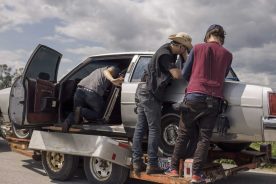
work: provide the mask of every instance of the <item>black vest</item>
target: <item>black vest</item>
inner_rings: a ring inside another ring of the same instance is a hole
[[[164,95],[165,91],[166,88],[172,79],[171,74],[170,75],[169,71],[162,71],[161,67],[160,69],[159,59],[161,56],[166,54],[171,55],[172,54],[176,61],[176,55],[173,55],[171,52],[169,46],[171,44],[167,43],[160,47],[153,56],[149,64],[148,65],[147,69],[145,72],[145,77],[144,77],[146,80],[147,88],[153,95],[158,101],[162,102],[163,100]]]

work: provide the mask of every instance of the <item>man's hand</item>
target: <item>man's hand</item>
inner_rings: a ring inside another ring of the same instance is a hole
[[[124,80],[124,78],[123,77],[119,77],[119,78],[112,79],[111,81],[113,85],[120,87]]]
[[[181,55],[185,63],[186,59],[187,61],[188,53],[186,49],[185,48],[185,50]]]

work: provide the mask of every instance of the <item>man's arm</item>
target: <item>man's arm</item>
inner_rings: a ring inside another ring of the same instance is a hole
[[[181,79],[182,78],[181,71],[181,70],[177,68],[173,68],[169,70],[170,73],[174,79]]]
[[[104,69],[104,73],[103,71],[105,77],[113,84],[116,86],[121,86],[121,85],[124,80],[124,78],[122,77],[115,78],[112,76],[116,76],[116,71],[115,67],[108,67],[105,71]]]
[[[169,72],[173,78],[174,79],[178,79],[182,78],[181,74],[181,70],[177,68],[176,64],[175,63],[175,58],[171,57],[173,56],[167,55],[162,55],[159,59],[160,66],[164,69],[162,70],[164,70]]]
[[[192,68],[194,60],[194,52],[193,48],[190,52],[189,56],[186,63],[185,63],[184,67],[182,71],[182,75],[185,80],[188,81],[190,80],[190,77],[192,72]]]

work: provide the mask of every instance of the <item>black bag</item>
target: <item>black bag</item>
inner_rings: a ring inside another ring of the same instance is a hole
[[[229,120],[225,114],[226,111],[228,107],[228,101],[226,100],[222,100],[220,104],[219,115],[218,114],[216,125],[217,123],[217,131],[220,136],[224,136],[226,135],[229,128],[230,128],[230,124]]]
[[[225,136],[227,132],[230,127],[230,123],[228,118],[224,114],[220,114],[217,118],[217,131],[220,136]]]

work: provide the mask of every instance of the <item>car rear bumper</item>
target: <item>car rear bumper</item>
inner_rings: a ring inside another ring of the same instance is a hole
[[[272,118],[264,117],[262,118],[263,126],[263,140],[266,141],[276,141],[276,118]]]

